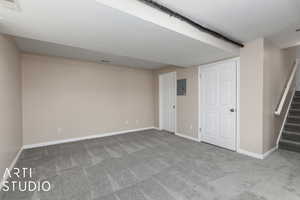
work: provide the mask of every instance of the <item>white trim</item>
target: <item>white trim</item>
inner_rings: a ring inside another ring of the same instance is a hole
[[[277,148],[278,148],[278,147],[282,134],[286,121],[286,119],[287,119],[290,108],[295,94],[296,88],[294,88],[292,92],[293,92],[292,95],[292,96],[289,102],[286,113],[285,114],[284,119],[282,123],[281,127],[277,140],[276,144]]]
[[[175,71],[171,71],[173,72],[168,72],[159,74],[159,98],[158,96],[159,100],[159,130],[162,130],[162,111],[161,107],[162,103],[162,98],[161,98],[162,96],[161,91],[162,93],[161,83],[161,79],[162,75],[167,74],[169,73],[174,74],[175,84],[174,92],[175,98],[174,96],[175,104],[175,128],[174,126],[175,131],[174,131],[176,134],[177,130],[177,72]]]
[[[174,80],[175,78],[174,82],[175,81],[174,95],[175,97],[174,96],[175,102],[175,129],[174,133],[178,132],[177,131],[177,73],[175,70],[174,75],[175,73],[174,77],[175,76]]]
[[[237,152],[241,154],[246,155],[250,157],[252,157],[258,159],[263,159],[263,157],[264,159],[263,154],[255,153],[247,151],[242,149],[238,149]]]
[[[161,130],[159,128],[155,127],[145,127],[147,128],[142,128],[129,130],[114,132],[107,133],[95,135],[92,135],[84,137],[73,138],[71,139],[59,140],[48,142],[34,144],[24,145],[21,147],[14,159],[11,163],[9,167],[9,171],[10,169],[11,171],[17,162],[21,154],[24,149],[29,149],[46,146],[66,143],[79,141],[83,140],[99,138],[111,136],[116,135],[125,134],[127,133],[140,131],[153,129],[157,130]],[[8,177],[8,175],[7,175],[4,177],[3,177],[0,183],[0,190],[3,186],[4,181],[6,181]]]
[[[162,77],[160,73],[158,78],[159,80],[159,84],[158,82],[159,86],[159,98],[158,96],[159,100],[159,129],[162,130],[162,83],[161,85]]]
[[[234,58],[218,61],[216,62],[203,65],[200,65],[198,68],[198,80],[199,78],[198,85],[198,122],[199,128],[198,126],[199,134],[199,141],[201,141],[201,134],[200,130],[201,126],[201,77],[201,68],[203,68],[210,67],[215,65],[224,63],[229,62],[235,61],[236,63],[236,80],[237,78],[236,87],[237,87],[236,90],[236,115],[237,119],[236,120],[236,143],[235,148],[237,152],[240,150],[240,57],[236,57]]]
[[[237,78],[237,89],[236,96],[237,94],[236,107],[236,111],[237,113],[236,118],[237,116],[236,123],[236,148],[239,149],[240,149],[240,58],[238,58],[236,62],[237,64],[237,68],[236,72]]]
[[[208,67],[224,63],[229,62],[236,61],[240,61],[240,57],[235,57],[233,58],[222,60],[215,62],[210,63],[201,65],[198,67]]]
[[[251,157],[262,160],[269,156],[271,154],[278,149],[276,148],[278,147],[275,147],[271,149],[270,150],[263,154],[255,153],[247,151],[242,149],[238,149],[237,152],[241,154],[246,155],[250,157]]]
[[[271,154],[278,149],[277,146],[271,149],[265,153],[263,155],[263,159],[264,159],[270,155]]]
[[[11,172],[17,162],[23,150],[23,147],[21,147],[13,160],[10,165],[8,169],[9,169]],[[4,185],[4,183],[8,178],[8,174],[3,174],[2,181],[1,179],[0,186],[0,191],[1,189]]]
[[[198,139],[200,143],[201,141],[201,70],[199,65],[198,70]]]
[[[192,140],[198,142],[199,142],[201,141],[197,138],[196,138],[189,136],[179,133],[175,133],[175,135],[186,139]]]
[[[124,134],[132,132],[142,131],[144,130],[157,129],[154,127],[148,127],[144,128],[141,128],[137,129],[127,130],[115,132],[106,133],[94,135],[92,135],[84,137],[70,138],[72,139],[59,140],[48,142],[40,143],[25,145],[24,144],[23,149],[28,149],[40,147],[53,145],[57,144],[61,144],[66,143],[79,141],[83,140],[99,138],[111,136],[117,135]]]

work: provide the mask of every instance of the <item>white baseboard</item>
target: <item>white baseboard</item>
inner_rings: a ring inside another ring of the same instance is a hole
[[[103,134],[89,135],[91,136],[73,138],[69,139],[59,140],[48,142],[40,143],[25,145],[24,144],[23,149],[28,149],[40,147],[53,145],[57,144],[61,144],[66,143],[79,141],[83,140],[99,138],[111,136],[116,135],[124,134],[132,132],[142,131],[144,130],[155,129],[155,127],[146,127],[144,128],[135,129],[120,131],[116,132],[104,133]]]
[[[242,149],[238,149],[237,152],[241,154],[246,155],[250,157],[252,157],[258,159],[264,159],[263,156],[263,154],[255,153],[247,151]]]
[[[263,155],[263,159],[264,159],[270,155],[271,154],[278,149],[278,146],[275,147],[271,149],[265,153]]]
[[[264,159],[267,157],[272,153],[277,150],[277,146],[275,147],[263,154],[255,153],[247,151],[242,149],[238,149],[237,152],[241,154],[249,156],[254,158],[263,160]]]
[[[28,149],[46,146],[57,144],[61,144],[63,143],[74,142],[89,139],[99,138],[111,136],[116,135],[125,134],[127,133],[140,131],[154,129],[160,130],[158,128],[154,127],[148,127],[144,128],[134,129],[121,131],[108,133],[94,135],[83,137],[69,139],[53,141],[49,142],[26,145],[23,145],[25,146],[21,147],[11,164],[10,164],[9,168],[11,171],[17,162],[21,154],[24,149]],[[3,186],[3,183],[7,180],[8,176],[7,178],[8,175],[5,175],[2,179],[0,183],[0,190]]]
[[[23,148],[22,146],[11,163],[8,169],[9,169],[11,172],[17,162],[23,150]],[[8,178],[8,174],[4,174],[0,183],[0,190],[1,190],[4,184],[4,183]]]
[[[199,142],[201,141],[197,138],[196,138],[189,136],[179,133],[175,133],[176,136],[177,134],[177,136],[185,138],[191,140],[198,142]]]

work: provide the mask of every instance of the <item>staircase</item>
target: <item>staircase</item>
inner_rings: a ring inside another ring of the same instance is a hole
[[[294,96],[292,102],[287,118],[285,124],[279,144],[279,148],[282,149],[296,152],[300,152],[300,91],[297,91]]]

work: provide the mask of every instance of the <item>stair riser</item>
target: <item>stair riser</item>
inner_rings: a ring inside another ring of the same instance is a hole
[[[291,144],[284,143],[280,142],[279,144],[279,148],[282,149],[295,152],[299,152],[300,154],[300,146]]]
[[[296,110],[298,111],[292,110],[290,110],[289,113],[289,115],[298,116],[300,116],[300,111]]]
[[[300,97],[294,97],[293,99],[293,103],[296,103],[294,102],[299,103],[300,103]]]
[[[296,103],[298,104],[292,104],[291,107],[293,109],[300,109],[300,103]]]
[[[284,130],[289,131],[296,132],[300,132],[300,126],[286,125],[285,124]]]
[[[287,134],[283,133],[282,136],[283,139],[288,140],[299,142],[300,142],[300,135],[292,134]]]
[[[300,118],[294,118],[288,117],[287,119],[287,123],[299,123],[300,125]]]

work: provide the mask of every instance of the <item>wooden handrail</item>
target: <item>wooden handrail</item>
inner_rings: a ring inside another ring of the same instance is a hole
[[[286,100],[288,94],[290,90],[294,79],[296,74],[299,62],[298,58],[295,63],[291,73],[289,77],[288,81],[284,89],[284,92],[276,109],[274,113],[274,114],[278,116],[281,115],[282,110]]]

